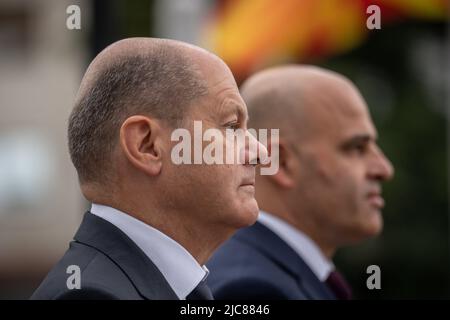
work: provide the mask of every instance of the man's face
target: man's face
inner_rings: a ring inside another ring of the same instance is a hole
[[[255,165],[245,164],[206,164],[202,158],[202,164],[175,164],[171,160],[163,170],[166,176],[170,178],[174,185],[168,188],[172,203],[176,210],[182,210],[199,224],[228,226],[231,230],[253,224],[256,220],[258,213],[258,206],[254,197]],[[231,72],[221,63],[209,65],[208,82],[209,91],[207,96],[197,99],[190,108],[184,119],[183,127],[190,131],[192,142],[191,154],[194,155],[194,121],[201,121],[202,133],[209,129],[217,129],[221,134],[217,142],[223,146],[224,156],[226,151],[225,135],[226,129],[247,129],[247,108],[241,97]],[[234,144],[233,151],[236,155],[248,152],[247,147]],[[212,141],[202,141],[202,152]],[[171,142],[172,149],[178,142]]]
[[[297,145],[299,152],[299,173],[297,178],[299,198],[298,205],[309,212],[317,227],[323,229],[323,236],[339,245],[352,243],[377,234],[382,230],[383,222],[381,212],[384,205],[384,201],[381,195],[381,182],[390,179],[393,174],[393,167],[376,144],[376,130],[371,120],[364,101],[354,87],[347,86],[345,90],[332,93],[326,98],[316,98],[324,100],[315,103],[323,103],[322,107],[317,107],[308,117],[310,125],[305,129],[310,131]]]

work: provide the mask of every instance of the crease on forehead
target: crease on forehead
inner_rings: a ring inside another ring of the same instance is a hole
[[[226,97],[220,104],[218,111],[219,116],[228,116],[233,114],[237,114],[239,118],[246,120],[248,119],[247,109],[242,102],[238,100],[234,97]]]
[[[247,122],[248,118],[247,107],[246,109],[245,104],[232,95],[221,99],[217,99],[216,97],[205,104],[200,105],[194,109],[192,114],[193,118],[198,119],[208,119],[218,123],[224,124],[223,121],[227,121],[231,120],[231,116],[236,114],[239,121]],[[208,109],[209,112],[205,112],[205,105]]]
[[[248,118],[247,108],[239,93],[239,90],[233,75],[231,71],[225,63],[217,57],[212,55],[212,58],[208,64],[200,63],[200,70],[208,84],[209,96],[211,106],[214,106],[216,116],[221,116],[231,114],[236,112],[242,117]]]

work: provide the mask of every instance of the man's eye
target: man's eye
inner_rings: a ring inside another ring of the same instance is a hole
[[[238,122],[229,122],[231,123],[227,123],[225,126],[226,128],[235,130],[239,128],[240,127],[240,123]]]
[[[367,145],[365,144],[358,144],[360,145],[355,145],[353,149],[355,151],[360,154],[364,154],[367,149]]]

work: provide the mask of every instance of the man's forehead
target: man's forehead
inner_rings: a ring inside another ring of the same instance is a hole
[[[365,118],[368,114],[368,109],[366,103],[356,88],[348,83],[341,81],[332,84],[316,85],[307,86],[304,90],[302,98],[304,106],[304,113],[312,115],[319,122],[322,117],[323,120],[352,121],[359,118]]]
[[[247,109],[244,102],[240,100],[235,97],[229,97],[224,99],[219,108],[219,112],[223,115],[232,114],[236,114],[242,117],[248,118],[247,111]]]
[[[340,135],[342,140],[349,139],[351,139],[355,137],[365,137],[371,140],[376,140],[378,137],[378,133],[374,125],[370,120],[366,121],[360,121],[362,122],[356,124],[352,127],[347,127],[346,129],[342,130],[342,134]]]
[[[378,137],[378,134],[375,126],[372,121],[371,116],[368,113],[364,114],[360,114],[359,116],[349,117],[343,121],[339,121],[333,131],[330,131],[329,139],[333,141],[337,145],[341,145],[352,142],[367,142],[376,141]]]
[[[238,101],[230,98],[226,98],[219,102],[218,99],[207,105],[207,110],[200,117],[204,119],[209,119],[221,125],[225,124],[225,121],[229,122],[234,120],[240,123],[248,121],[247,111],[245,106]]]
[[[219,73],[211,77],[209,83],[210,83],[209,90],[210,97],[214,102],[213,104],[216,106],[214,111],[220,113],[237,113],[244,116],[247,116],[247,109],[245,103],[242,98],[234,78],[231,72],[227,69],[221,69],[220,75]]]
[[[244,121],[248,121],[248,115],[246,106],[238,92],[234,93],[230,90],[226,90],[229,92],[224,92],[219,96],[210,96],[209,99],[202,100],[199,104],[196,104],[192,110],[192,114],[195,118],[210,119],[216,119],[216,121],[222,121],[226,118],[230,118],[235,115],[239,119]]]
[[[349,139],[355,136],[364,135],[370,136],[372,139],[376,139],[377,135],[376,129],[373,123],[366,105],[348,100],[333,100],[328,98],[324,101],[318,96],[317,103],[314,109],[303,115],[305,121],[302,122],[306,130],[304,130],[308,139],[321,138],[331,141],[340,142],[344,140]]]

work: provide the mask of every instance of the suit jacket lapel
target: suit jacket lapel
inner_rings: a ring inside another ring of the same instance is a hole
[[[310,299],[334,299],[336,298],[327,285],[321,282],[298,254],[293,249],[274,233],[266,227],[257,221],[253,226],[237,232],[236,239],[249,243],[297,279],[299,284]]]
[[[92,247],[100,251],[106,255],[120,267],[128,276],[140,294],[148,299],[179,299],[159,270],[140,248],[119,229],[109,222],[88,212],[87,212],[79,229],[73,238],[79,242]]]

